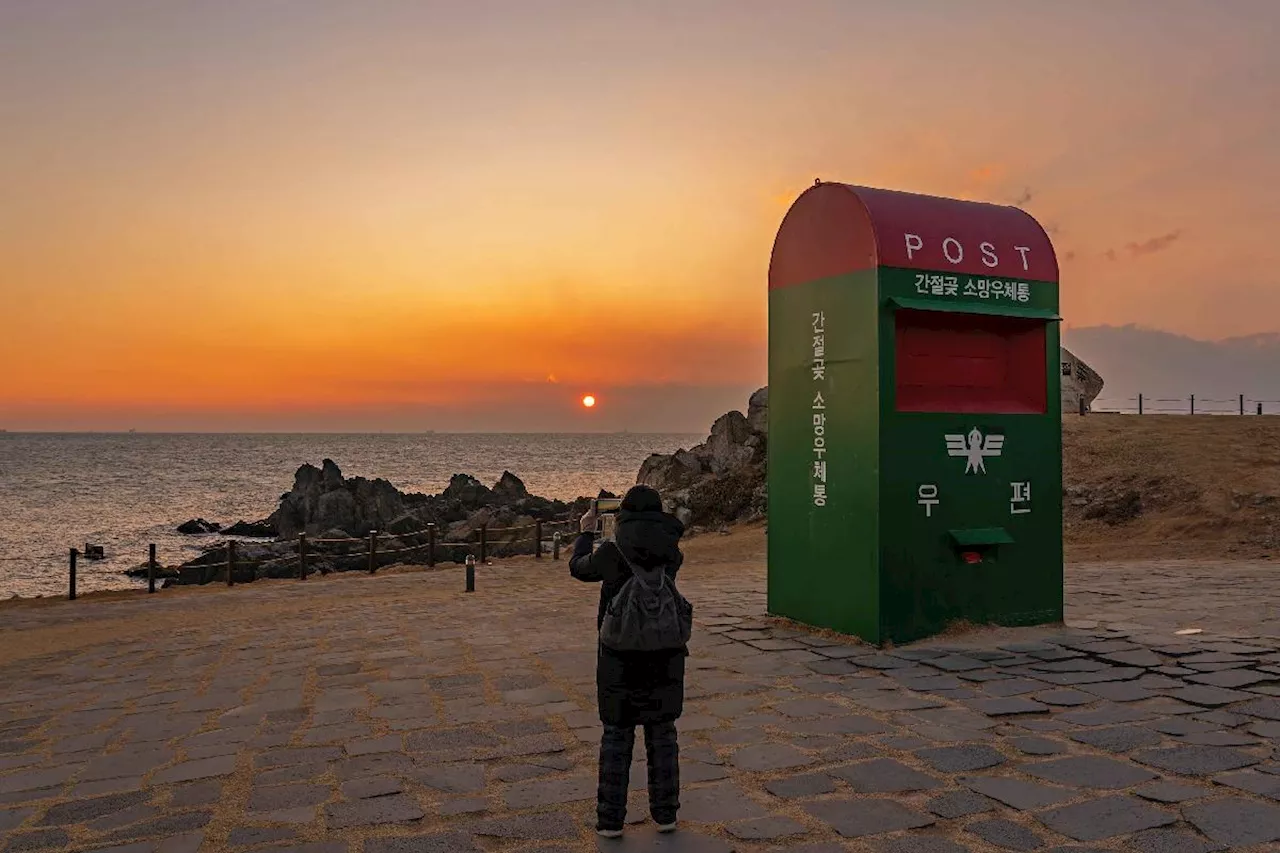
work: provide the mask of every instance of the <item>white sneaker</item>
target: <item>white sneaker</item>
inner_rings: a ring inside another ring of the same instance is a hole
[[[659,833],[669,833],[674,832],[677,828],[677,823],[674,821],[667,824],[659,824],[657,828]]]
[[[619,830],[597,829],[597,834],[601,837],[611,839],[621,838],[623,835],[623,830]]]

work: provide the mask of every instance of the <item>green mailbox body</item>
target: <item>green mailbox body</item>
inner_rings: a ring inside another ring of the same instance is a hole
[[[778,230],[769,271],[768,606],[770,613],[861,637],[871,643],[902,642],[938,633],[954,622],[1026,626],[1062,620],[1063,607],[1058,269],[1051,242],[1036,220],[1017,208],[821,182],[798,197]]]

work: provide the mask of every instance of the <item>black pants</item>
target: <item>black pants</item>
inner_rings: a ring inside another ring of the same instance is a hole
[[[632,756],[635,742],[635,727],[605,724],[601,742],[598,793],[598,829],[621,830],[625,822]],[[679,804],[679,771],[677,731],[674,722],[644,725],[648,776],[648,787],[651,817],[657,824],[669,824],[675,822]]]

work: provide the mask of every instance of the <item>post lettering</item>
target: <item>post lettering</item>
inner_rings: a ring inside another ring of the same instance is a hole
[[[988,267],[996,267],[999,262],[996,254],[994,245],[988,242],[984,242],[980,244],[983,257],[983,263]]]
[[[964,254],[963,249],[959,241],[952,237],[948,237],[943,240],[942,246],[944,255],[949,262],[953,264],[958,264],[963,261]],[[953,255],[950,246],[954,246],[955,257]]]

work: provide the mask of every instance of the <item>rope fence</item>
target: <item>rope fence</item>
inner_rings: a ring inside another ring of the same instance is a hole
[[[303,533],[292,539],[276,540],[269,545],[229,540],[221,548],[208,551],[197,564],[186,566],[186,571],[198,574],[197,585],[206,585],[221,579],[227,586],[256,581],[262,577],[308,579],[312,565],[321,575],[358,569],[350,563],[363,558],[365,571],[376,575],[379,566],[398,561],[389,559],[411,554],[424,555],[426,568],[433,569],[441,555],[451,562],[471,565],[488,563],[492,544],[505,555],[516,556],[523,545],[531,544],[534,559],[544,558],[547,533],[551,534],[552,559],[560,560],[563,528],[572,526],[573,520],[537,521],[527,525],[493,528],[483,524],[472,532],[471,538],[461,541],[437,541],[437,524],[428,524],[424,529],[397,535],[374,531],[363,537],[312,538]],[[265,559],[255,559],[236,552],[242,545],[279,548],[292,543],[295,552]],[[159,568],[154,544],[149,544],[146,574],[148,593],[156,593]],[[72,547],[69,553],[68,600],[77,598],[76,579],[78,561],[84,552]],[[379,537],[385,535],[401,539],[425,537],[426,541],[395,548],[379,547]],[[339,553],[327,552],[315,546],[348,546]],[[281,566],[296,566],[286,575],[270,571]],[[502,535],[500,542],[491,542],[491,534]],[[342,561],[348,564],[345,569],[333,564]],[[529,538],[511,535],[531,533]]]
[[[1096,413],[1131,414],[1252,415],[1280,415],[1280,399],[1257,399],[1240,394],[1232,398],[1202,397],[1191,393],[1185,397],[1150,397],[1140,392],[1136,397],[1097,398],[1092,405],[1087,405],[1082,397],[1079,401],[1079,414]]]

